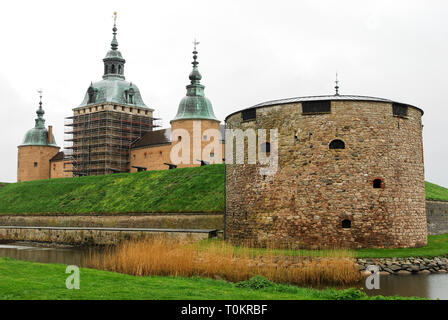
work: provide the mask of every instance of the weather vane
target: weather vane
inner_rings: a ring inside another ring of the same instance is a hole
[[[193,44],[194,44],[194,50],[195,52],[197,48],[197,44],[198,45],[201,43],[197,41],[195,37]]]
[[[336,84],[335,88],[336,92],[335,95],[339,95],[339,85],[338,74],[336,71],[336,77],[335,84]]]
[[[117,13],[115,10],[113,14],[114,14],[114,25],[116,25]]]
[[[40,102],[42,102],[42,95],[43,91],[44,90],[40,89],[36,92],[38,92],[40,97]]]

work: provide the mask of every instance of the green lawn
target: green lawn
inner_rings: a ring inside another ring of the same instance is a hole
[[[418,248],[390,249],[362,249],[356,251],[356,257],[361,258],[375,258],[379,257],[383,258],[394,257],[400,258],[401,257],[427,257],[444,256],[448,256],[448,234],[442,234],[444,235],[428,236],[428,245],[424,247]]]
[[[64,286],[68,274],[65,273],[66,266],[57,264],[44,264],[20,261],[0,257],[0,300],[25,299],[49,299],[53,300],[72,299],[121,299],[139,299],[184,300],[188,299],[209,300],[278,300],[344,300],[385,299],[381,296],[370,298],[360,291],[355,289],[339,290],[334,289],[320,290],[284,285],[277,285],[265,280],[255,279],[238,284],[202,278],[148,277],[138,277],[116,273],[82,268],[80,274],[80,290],[69,290]],[[400,299],[398,296],[387,299]]]
[[[225,200],[225,164],[200,167],[135,173],[128,173],[96,176],[43,180],[7,184],[0,188],[0,214],[52,214],[63,213],[67,214],[114,213],[151,213],[158,212],[162,213],[191,212],[224,212]],[[427,199],[441,200],[448,201],[448,189],[426,182]]]
[[[429,258],[439,256],[448,256],[448,234],[428,236],[428,245],[424,247],[416,248],[386,249],[370,249],[348,250],[342,250],[338,249],[332,250],[285,250],[277,249],[269,251],[275,254],[282,255],[290,255],[294,256],[296,255],[312,257],[323,257],[346,256],[352,256],[358,258],[385,258],[394,257],[398,258],[405,257],[425,257]],[[266,253],[266,249],[253,248],[255,249],[248,249],[256,254],[261,254]],[[205,240],[201,242],[201,245],[205,247],[214,241],[221,241],[223,240]],[[239,248],[234,249],[238,252]]]
[[[438,185],[429,182],[425,182],[426,192],[426,198],[427,200],[431,200],[448,201],[448,189]]]
[[[166,212],[170,213],[183,212],[224,212],[224,165],[209,165],[209,166],[171,170],[154,171],[70,178],[42,180],[8,184],[0,189],[0,213],[42,214],[61,213],[71,214],[94,213],[137,213]]]

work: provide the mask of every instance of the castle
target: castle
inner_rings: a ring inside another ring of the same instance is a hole
[[[104,72],[102,81],[91,83],[81,104],[73,109],[73,116],[67,118],[65,134],[68,135],[64,152],[60,151],[52,133],[52,126],[45,128],[44,114],[41,96],[35,127],[27,132],[23,141],[18,147],[18,169],[17,178],[18,182],[43,179],[153,170],[171,169],[177,167],[198,166],[209,163],[222,163],[223,145],[222,135],[209,135],[210,129],[222,132],[224,128],[214,114],[212,104],[204,94],[204,87],[200,82],[202,77],[198,69],[196,42],[193,53],[193,69],[189,76],[190,83],[187,87],[187,94],[181,101],[175,118],[171,120],[171,128],[157,129],[153,115],[153,109],[146,106],[136,84],[125,80],[124,71],[126,62],[118,48],[116,24],[114,22],[111,48],[104,59]],[[182,135],[171,136],[177,132],[184,132],[186,136],[197,138],[189,141],[191,153],[190,159],[179,164],[173,164],[170,159],[173,143],[182,140]],[[207,147],[211,141],[216,142],[215,148]]]
[[[274,243],[278,246],[287,246],[296,248],[343,247],[353,248],[368,247],[412,247],[426,245],[427,234],[422,133],[422,110],[417,107],[385,99],[362,96],[339,95],[336,90],[336,95],[294,98],[267,102],[234,113],[226,117],[226,127],[233,129],[265,129],[278,128],[278,168],[275,175],[263,175],[258,171],[262,165],[226,164],[226,238],[236,244],[248,242],[260,245]]]
[[[362,96],[340,95],[336,84],[336,95],[302,97],[265,102],[231,114],[225,120],[227,129],[278,130],[277,146],[268,139],[262,143],[259,135],[255,137],[256,149],[278,155],[278,167],[275,175],[260,174],[261,164],[235,163],[226,158],[226,193],[225,238],[236,244],[251,243],[258,246],[272,244],[297,248],[342,247],[356,248],[367,247],[413,247],[426,245],[427,240],[422,129],[422,110],[417,107],[386,99]],[[65,153],[60,151],[52,134],[52,127],[45,128],[42,105],[40,100],[35,127],[28,132],[18,150],[18,181],[175,168],[170,156],[177,145],[187,143],[194,151],[189,154],[187,163],[178,167],[223,162],[224,128],[214,114],[211,102],[205,96],[198,67],[196,44],[193,53],[193,67],[186,95],[181,101],[176,115],[171,121],[171,128],[157,129],[152,109],[146,106],[136,85],[125,80],[124,73],[125,60],[118,49],[116,35],[117,29],[114,23],[111,48],[104,59],[104,80],[90,84],[81,105],[73,109],[73,116],[68,118],[68,146]],[[211,150],[208,142],[213,140],[220,143]],[[226,137],[226,144],[233,146],[233,138]],[[221,132],[220,136],[210,135],[210,130]],[[179,132],[185,132],[187,137],[194,137],[186,141]],[[247,160],[249,156],[246,151],[243,158]]]

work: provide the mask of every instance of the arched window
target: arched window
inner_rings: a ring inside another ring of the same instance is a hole
[[[118,74],[122,74],[122,67],[120,64],[118,67]]]
[[[107,74],[108,72],[108,67],[106,64],[105,67],[104,73]]]
[[[114,74],[115,72],[115,66],[116,65],[112,64],[111,69],[111,73]]]
[[[337,139],[332,141],[331,141],[329,145],[329,148],[334,150],[341,149],[345,149],[345,145],[344,141]]]
[[[348,219],[344,219],[342,222],[342,228],[345,229],[350,229],[351,227],[351,221]]]
[[[265,143],[260,144],[261,152],[266,153],[270,153],[271,151],[271,147],[270,142],[265,142]]]
[[[378,189],[384,188],[385,184],[384,186],[384,182],[381,178],[377,178],[372,181],[373,188]]]

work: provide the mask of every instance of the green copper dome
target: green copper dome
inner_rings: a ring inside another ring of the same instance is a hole
[[[85,107],[89,105],[104,103],[113,103],[138,107],[143,108],[148,108],[143,101],[139,90],[137,86],[131,82],[125,81],[124,72],[125,59],[123,58],[121,53],[118,49],[118,42],[116,38],[117,30],[116,24],[114,21],[113,34],[113,39],[111,43],[111,48],[103,60],[104,64],[104,71],[103,80],[91,84],[88,89],[82,102],[79,107]]]
[[[199,119],[214,120],[219,121],[214,114],[212,104],[209,99],[205,97],[204,92],[205,86],[201,85],[200,81],[202,77],[198,70],[197,54],[196,47],[193,52],[193,57],[194,61],[192,62],[193,68],[192,72],[190,73],[189,78],[191,80],[191,84],[186,86],[187,90],[187,95],[180,102],[176,116],[172,121],[178,120],[193,119]]]
[[[109,77],[98,82],[92,83],[89,87],[82,102],[79,107],[84,107],[91,104],[108,103],[114,103],[139,107],[144,108],[148,108],[143,101],[138,87],[132,83],[119,78],[113,78]]]
[[[52,143],[49,143],[48,135],[48,131],[45,127],[45,121],[43,117],[45,112],[42,108],[42,101],[39,102],[39,108],[36,112],[37,116],[38,116],[35,120],[35,127],[29,130],[26,134],[22,143],[19,147],[22,146],[49,146],[58,147],[53,134],[52,139]]]

